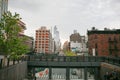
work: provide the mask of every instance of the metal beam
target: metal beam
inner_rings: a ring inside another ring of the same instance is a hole
[[[52,80],[52,69],[53,68],[49,67],[49,80]]]
[[[28,67],[51,67],[49,66],[56,68],[62,67],[65,68],[69,67],[72,68],[77,68],[82,67],[80,68],[84,67],[82,68],[87,67],[100,67],[101,62],[56,62],[42,61],[28,61]]]
[[[66,80],[70,80],[70,68],[68,66],[66,69]]]
[[[94,79],[96,80],[100,80],[100,68],[94,68]]]
[[[87,67],[85,67],[84,70],[84,80],[88,80],[87,75]]]

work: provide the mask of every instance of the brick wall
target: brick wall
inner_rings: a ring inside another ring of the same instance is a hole
[[[92,56],[92,49],[96,49],[95,50],[96,55],[101,56],[109,56],[107,55],[114,56],[120,56],[120,34],[94,34],[96,33],[88,35],[88,44],[89,52]]]

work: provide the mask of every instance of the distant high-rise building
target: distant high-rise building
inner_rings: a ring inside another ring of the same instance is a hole
[[[56,25],[54,28],[54,35],[55,47],[55,53],[58,53],[59,52],[61,48],[61,44],[60,40],[59,31],[58,32]]]
[[[8,0],[0,0],[0,20],[2,16],[5,12],[7,12],[8,8]]]
[[[49,31],[45,26],[42,26],[40,29],[36,30],[36,34],[35,47],[35,52],[38,53],[51,53],[52,51],[52,34],[50,33],[50,29]]]

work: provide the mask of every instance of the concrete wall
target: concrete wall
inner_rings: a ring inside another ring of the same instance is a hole
[[[27,75],[27,62],[21,62],[21,63],[8,67],[0,69],[0,80],[23,80]]]
[[[104,80],[104,76],[106,72],[110,72],[110,73],[115,70],[116,70],[120,77],[120,67],[106,63],[101,63],[101,68],[100,72],[101,76],[101,80]]]

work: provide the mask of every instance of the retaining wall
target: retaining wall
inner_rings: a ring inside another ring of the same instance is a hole
[[[27,62],[22,62],[18,64],[17,64],[4,68],[0,69],[0,80],[23,80],[27,75]]]
[[[111,72],[115,70],[118,74],[119,77],[120,75],[120,67],[118,66],[113,65],[111,64],[105,63],[101,63],[101,67],[100,72],[101,76],[101,80],[104,80],[104,76],[106,73],[107,72],[111,73]]]

